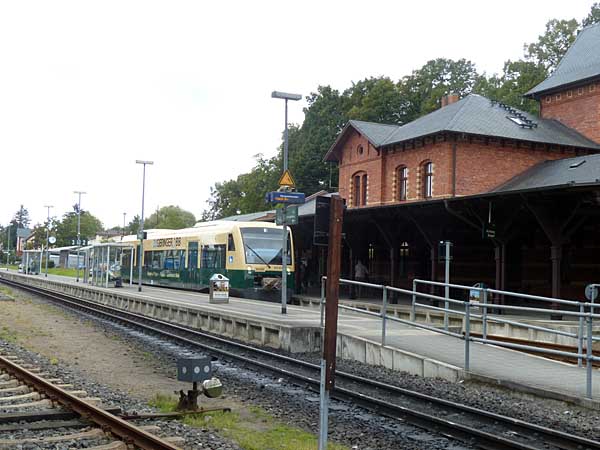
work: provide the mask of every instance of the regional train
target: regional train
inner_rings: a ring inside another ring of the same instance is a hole
[[[147,235],[143,242],[142,271],[142,282],[146,284],[207,292],[209,285],[209,279],[215,274],[221,274],[230,279],[230,295],[275,301],[280,300],[281,292],[283,228],[272,223],[254,222],[212,221],[198,223],[194,227],[178,230],[156,229],[146,231]],[[121,271],[124,280],[129,281],[131,260],[133,263],[133,279],[137,279],[138,270],[139,241],[136,235],[122,237],[122,242],[133,244],[133,248],[124,250]],[[288,229],[287,268],[287,285],[290,295],[294,288],[294,276],[295,260],[293,252],[293,237]],[[135,247],[135,254],[130,255]]]

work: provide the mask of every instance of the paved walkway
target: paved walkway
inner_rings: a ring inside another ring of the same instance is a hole
[[[548,360],[544,358],[494,346],[472,343],[470,351],[470,371],[476,374],[579,397],[584,397],[586,390],[586,370],[572,365]],[[320,315],[317,309],[294,306],[288,306],[286,315],[281,315],[281,304],[238,298],[231,298],[229,304],[209,304],[207,294],[145,286],[140,294],[135,286],[126,285],[121,289],[128,294],[194,307],[204,310],[225,311],[230,314],[263,322],[285,324],[289,326],[319,326]],[[459,367],[464,366],[464,341],[451,337],[394,322],[387,321],[386,345],[404,350]],[[381,338],[381,322],[379,318],[357,313],[340,310],[339,329],[341,333],[357,336],[379,342]],[[600,401],[600,374],[598,370],[593,370],[593,398]],[[74,278],[49,276],[49,279],[75,284]]]

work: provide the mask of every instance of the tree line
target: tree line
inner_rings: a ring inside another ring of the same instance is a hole
[[[45,246],[47,233],[56,238],[56,242],[50,247],[58,247],[71,246],[77,238],[78,205],[74,204],[72,211],[68,211],[60,217],[51,217],[42,223],[32,225],[28,209],[22,204],[7,225],[0,225],[0,248],[3,252],[1,260],[6,261],[6,250],[15,251],[17,240],[17,229],[31,229],[32,236],[27,245],[27,249],[37,249]],[[105,229],[101,221],[89,211],[81,209],[79,213],[81,239],[87,241],[94,239],[99,235],[107,239],[112,236],[123,234],[137,234],[140,222],[138,214],[124,226],[115,226],[111,228]],[[196,222],[196,218],[192,213],[177,206],[171,205],[159,208],[146,218],[143,229],[178,229],[192,227]]]
[[[412,121],[437,109],[442,95],[455,92],[461,97],[471,93],[477,93],[536,115],[538,111],[537,102],[521,97],[524,93],[545,79],[554,69],[582,28],[600,21],[600,3],[594,3],[589,13],[582,21],[553,19],[546,24],[544,32],[535,42],[524,44],[524,53],[522,59],[505,61],[502,73],[489,75],[477,71],[474,62],[464,59],[455,60],[444,58],[434,59],[397,81],[385,76],[371,77],[355,82],[348,88],[341,92],[329,86],[320,86],[306,98],[308,106],[304,108],[304,121],[301,126],[291,125],[289,131],[289,167],[294,176],[298,190],[309,195],[322,190],[337,191],[337,169],[323,161],[323,157],[347,122],[352,119],[401,125]],[[201,216],[204,221],[265,210],[264,193],[278,188],[277,184],[282,172],[281,147],[276,156],[267,159],[263,154],[255,155],[255,165],[250,171],[232,179],[215,183],[211,188],[207,207]]]

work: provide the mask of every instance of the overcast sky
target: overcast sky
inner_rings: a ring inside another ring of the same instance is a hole
[[[205,207],[211,185],[251,169],[254,154],[274,155],[284,126],[282,101],[269,97],[273,89],[306,95],[327,83],[342,91],[354,81],[367,77],[385,75],[397,80],[435,57],[468,58],[487,74],[500,71],[505,60],[522,57],[523,43],[534,41],[550,18],[584,18],[594,1],[589,0],[554,1],[348,1],[145,1],[0,1],[0,183],[1,188],[0,223],[5,225],[22,203],[28,209],[34,222],[46,220],[46,204],[55,205],[51,215],[62,216],[76,201],[74,190],[86,191],[81,206],[99,217],[107,227],[122,225],[124,211],[128,221],[141,210],[142,169],[135,159],[153,160],[156,164],[148,168],[146,182],[146,216],[158,207],[175,203],[199,216]],[[290,104],[290,122],[302,123],[304,101]]]

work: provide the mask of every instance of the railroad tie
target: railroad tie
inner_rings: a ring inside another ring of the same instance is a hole
[[[25,385],[19,385],[17,386],[4,388],[0,387],[0,395],[3,394],[9,394],[14,393],[14,394],[31,392],[31,388],[29,386]]]
[[[95,428],[88,431],[63,435],[37,438],[15,439],[0,439],[0,448],[13,448],[18,445],[48,443],[54,443],[75,440],[94,439],[106,437],[106,434],[99,428]]]
[[[39,400],[45,397],[38,392],[31,392],[26,394],[16,395],[8,397],[0,397],[0,404],[20,400]],[[83,397],[87,396],[87,391],[70,391],[69,393],[78,397]]]
[[[53,408],[53,401],[46,399],[37,401],[19,404],[9,405],[2,405],[1,408],[3,410],[15,410],[25,408]]]
[[[113,442],[103,445],[92,447],[88,447],[87,450],[128,450],[128,445],[121,441],[113,441]]]

